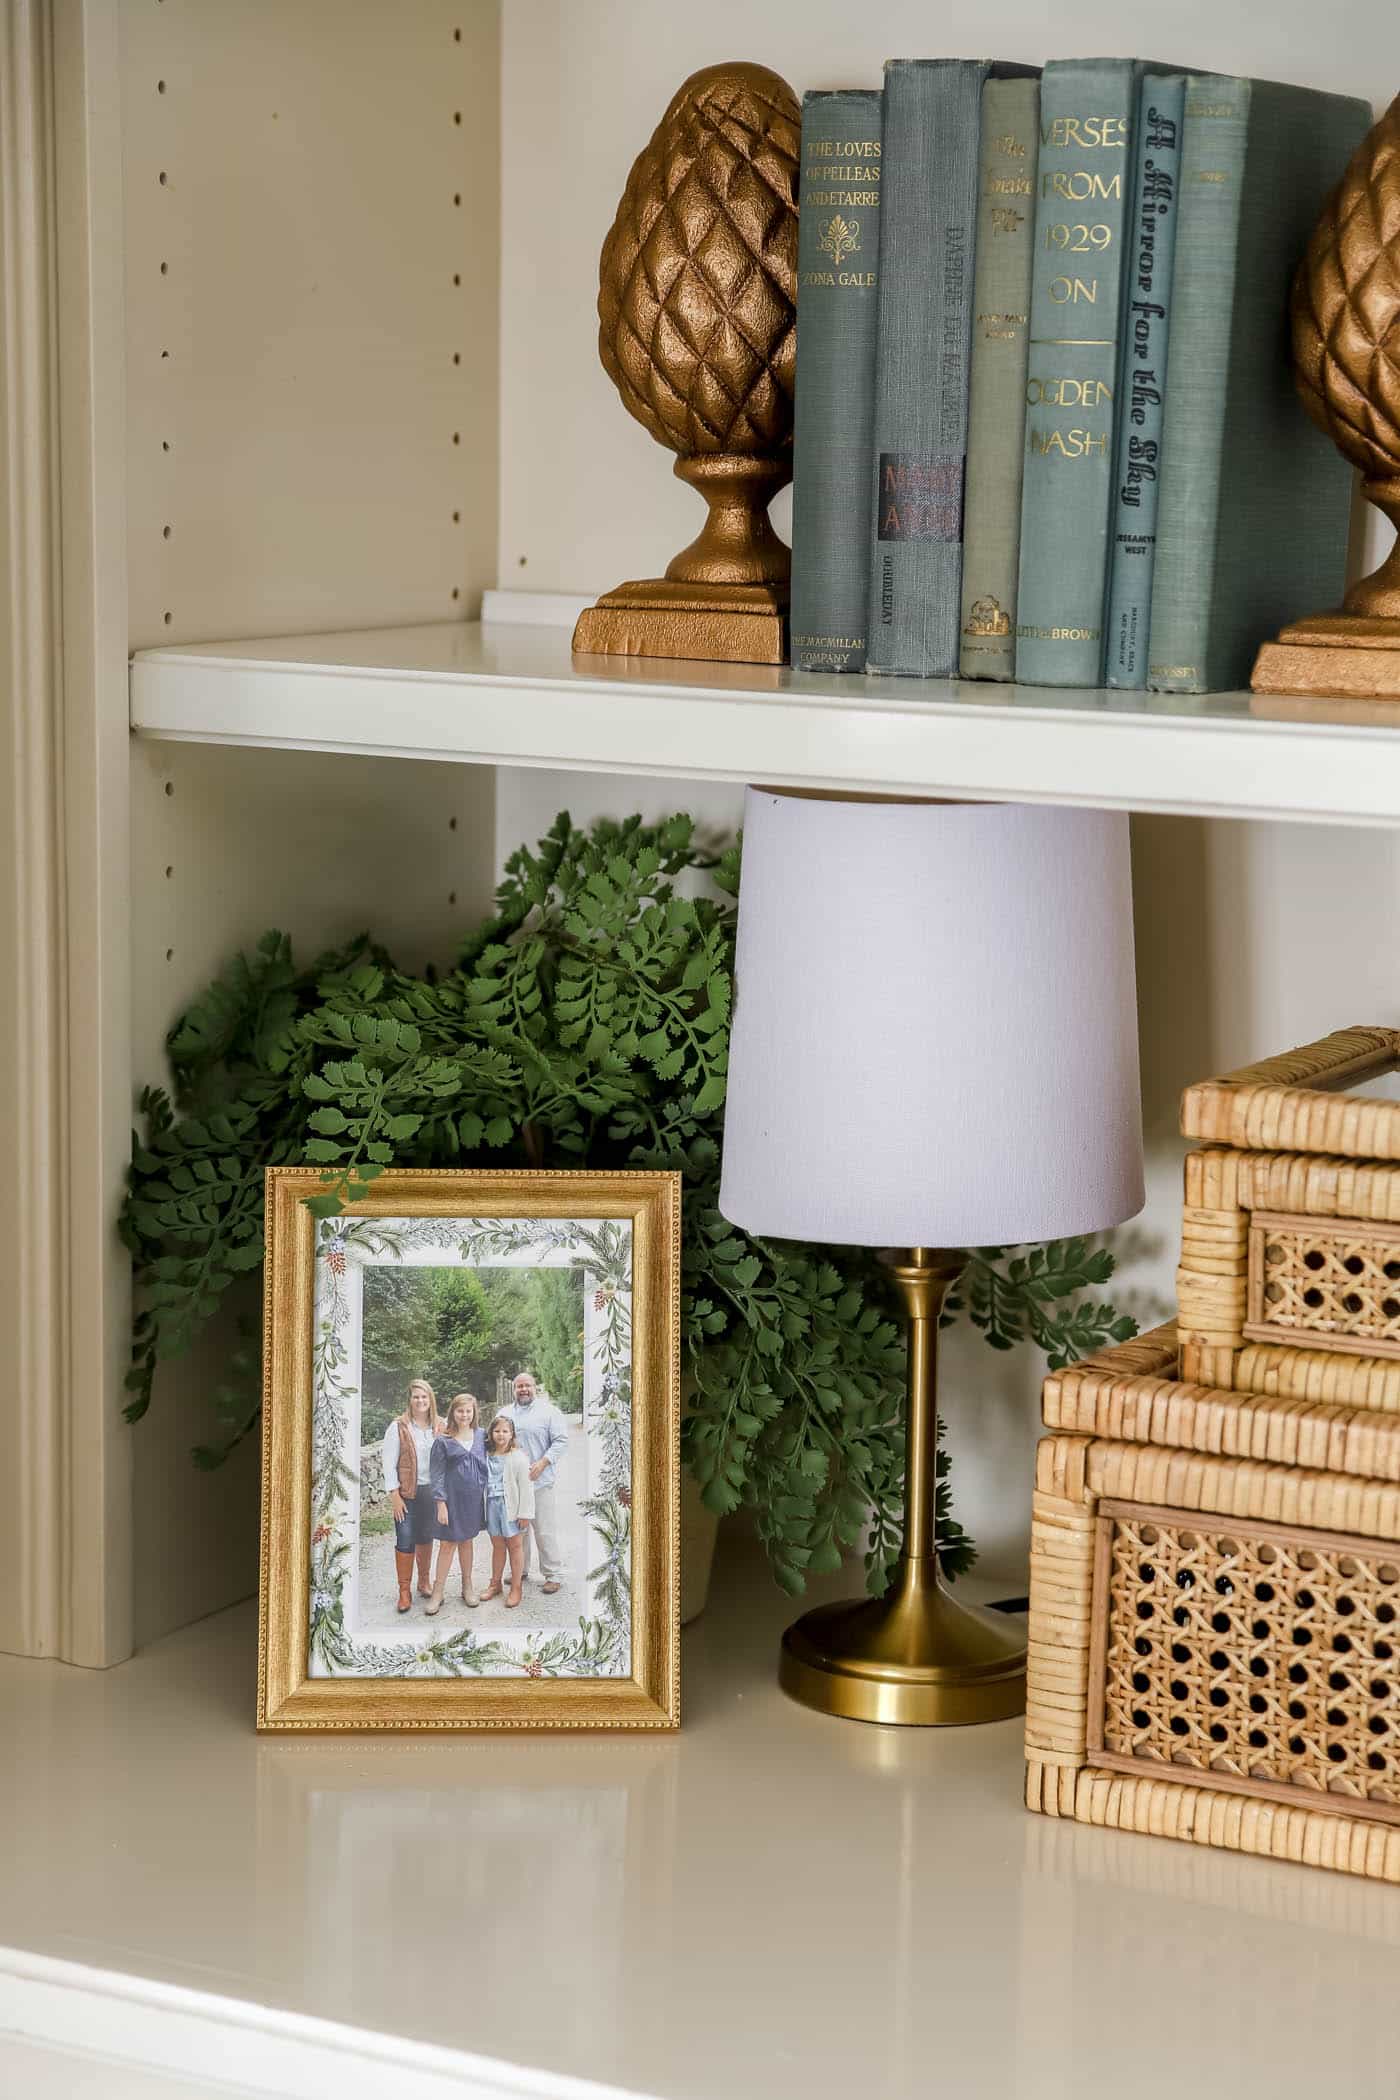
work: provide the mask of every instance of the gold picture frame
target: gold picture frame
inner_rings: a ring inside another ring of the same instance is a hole
[[[318,1218],[307,1202],[327,1192],[321,1169],[284,1167],[267,1170],[262,1518],[258,1730],[675,1729],[679,1721],[679,1356],[680,1174],[657,1172],[387,1169],[334,1219]],[[359,1423],[361,1368],[344,1336],[360,1347],[364,1270],[398,1263],[432,1267],[582,1267],[585,1312],[595,1304],[607,1319],[613,1353],[591,1426],[584,1402],[584,1442],[612,1454],[610,1515],[627,1541],[610,1549],[623,1574],[622,1604],[586,1570],[587,1598],[613,1598],[597,1619],[581,1614],[577,1632],[532,1628],[527,1619],[474,1611],[444,1635],[416,1595],[405,1623],[364,1642],[352,1620],[366,1545],[360,1533],[362,1435],[349,1445]],[[595,1246],[603,1262],[628,1263],[623,1281],[592,1286],[586,1278]],[[615,1335],[625,1312],[627,1353],[623,1372]],[[478,1259],[478,1246],[510,1251]],[[626,1489],[616,1484],[626,1451]]]

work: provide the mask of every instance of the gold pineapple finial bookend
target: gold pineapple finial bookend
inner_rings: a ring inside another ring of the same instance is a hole
[[[778,664],[783,662],[791,554],[768,522],[767,505],[791,477],[796,331],[797,185],[801,110],[788,83],[761,65],[734,63],[705,68],[684,82],[632,169],[600,262],[599,356],[629,412],[677,457],[674,472],[704,497],[709,511],[703,530],[656,579],[623,583],[582,614],[572,638],[575,652]]]
[[[1319,221],[1293,283],[1292,338],[1299,392],[1310,415],[1363,475],[1363,494],[1400,530],[1400,101],[1398,96],[1362,142]],[[1299,620],[1261,648],[1252,677],[1254,691],[1341,697],[1368,696],[1400,699],[1400,545],[1399,540],[1382,566],[1350,588],[1340,610]]]

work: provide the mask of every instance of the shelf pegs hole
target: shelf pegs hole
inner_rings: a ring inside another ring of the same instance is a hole
[[[171,525],[167,523],[162,527],[162,538],[168,541],[172,536],[172,529]]]
[[[453,286],[460,287],[462,280],[460,273],[453,273]]]
[[[527,564],[527,557],[523,555],[518,558],[518,566],[524,568]]]
[[[169,453],[171,449],[170,440],[164,439],[160,442],[163,453]]]
[[[168,186],[168,173],[164,170],[160,170],[158,177],[159,186]]]
[[[453,112],[453,119],[454,125],[460,126],[462,123],[462,112],[459,110]]]
[[[451,597],[453,601],[458,601],[461,595],[459,587],[453,587],[451,591]]]
[[[453,39],[455,43],[461,43],[462,39],[462,32],[460,27],[456,27],[453,32]]]
[[[461,522],[461,514],[460,510],[454,510],[452,514],[452,522],[457,523]]]
[[[172,961],[174,957],[174,948],[169,946],[165,952],[165,958],[168,963]]]
[[[175,791],[173,781],[168,779],[164,784],[164,794],[168,797],[172,797]]]
[[[165,880],[173,879],[173,864],[167,864],[164,870]]]
[[[168,361],[170,357],[170,353],[167,347],[161,350],[160,357],[162,361]]]
[[[164,276],[168,275],[169,266],[167,261],[162,260],[159,266],[160,274]]]
[[[458,902],[457,893],[454,889],[448,893],[448,904],[454,907]]]
[[[163,79],[158,79],[156,85],[157,93],[161,95],[165,95],[167,88],[167,82]]]
[[[456,831],[458,827],[458,819],[455,815],[448,818],[448,827],[450,831]]]
[[[162,616],[164,625],[169,626],[173,620],[173,615],[171,611],[165,610]]]
[[[460,445],[461,440],[461,436],[460,432],[454,431],[452,434],[452,442],[455,446]]]

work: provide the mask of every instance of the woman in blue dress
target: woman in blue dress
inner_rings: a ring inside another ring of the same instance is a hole
[[[429,1478],[436,1508],[436,1535],[440,1542],[432,1594],[425,1611],[433,1616],[441,1609],[446,1582],[455,1555],[460,1565],[463,1602],[472,1607],[479,1601],[472,1582],[473,1541],[485,1524],[486,1462],[484,1436],[478,1424],[479,1406],[473,1395],[459,1392],[448,1405],[441,1433],[433,1441]]]

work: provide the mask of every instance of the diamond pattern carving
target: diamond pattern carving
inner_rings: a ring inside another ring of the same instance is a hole
[[[663,444],[684,457],[707,453],[767,456],[790,446],[796,349],[797,176],[801,113],[792,92],[777,76],[753,66],[735,70],[718,68],[689,80],[672,101],[653,137],[634,165],[600,261],[600,357],[629,411]]]
[[[1361,145],[1321,216],[1293,285],[1292,334],[1299,389],[1309,413],[1369,480],[1385,484],[1400,480],[1400,100],[1398,96]]]

